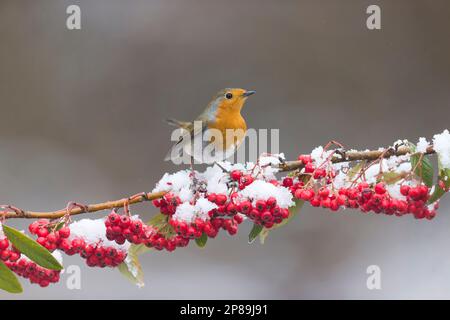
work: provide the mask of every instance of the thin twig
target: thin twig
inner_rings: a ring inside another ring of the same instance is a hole
[[[85,213],[91,213],[95,212],[109,209],[122,208],[128,202],[130,205],[146,201],[149,201],[163,197],[166,192],[157,192],[155,193],[146,193],[139,196],[117,200],[94,204],[88,205],[84,207],[80,206],[75,207],[70,210],[70,215],[77,215]],[[42,218],[53,219],[60,218],[68,214],[66,209],[61,209],[61,210],[46,212],[38,212],[21,210],[11,211],[5,211],[1,214],[7,219],[19,218],[38,219]]]

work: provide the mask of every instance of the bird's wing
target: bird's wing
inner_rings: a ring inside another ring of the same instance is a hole
[[[174,144],[165,157],[165,161],[171,160],[174,157],[181,156],[182,151],[189,145],[198,137],[201,138],[203,134],[208,128],[206,121],[202,121],[200,126],[196,126],[192,123],[188,123],[187,127],[179,127],[183,132],[181,136],[178,141]],[[201,121],[200,119],[195,121]]]
[[[189,131],[190,131],[191,127],[192,129],[193,124],[192,122],[182,121],[176,120],[178,119],[169,118],[165,120],[170,125],[176,127],[185,129]]]

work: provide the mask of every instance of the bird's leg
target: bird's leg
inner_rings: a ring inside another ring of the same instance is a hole
[[[194,168],[194,158],[192,155],[190,158],[190,167],[191,171],[190,175],[192,179],[192,181],[193,187],[195,191],[195,189],[198,183],[198,180],[197,180]]]

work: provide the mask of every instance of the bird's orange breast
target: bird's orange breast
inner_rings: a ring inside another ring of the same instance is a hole
[[[208,125],[208,129],[214,129],[219,130],[222,134],[224,151],[234,145],[239,145],[244,138],[246,133],[247,127],[246,123],[244,119],[241,115],[239,111],[222,110],[219,108],[216,116],[215,121],[211,121]]]

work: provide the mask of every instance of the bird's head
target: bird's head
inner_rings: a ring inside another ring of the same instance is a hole
[[[255,93],[255,91],[247,90],[239,88],[227,88],[220,91],[216,95],[213,100],[212,105],[222,109],[222,110],[239,111],[241,110],[247,98],[251,95]]]

